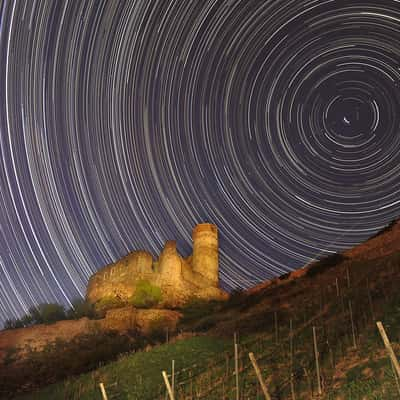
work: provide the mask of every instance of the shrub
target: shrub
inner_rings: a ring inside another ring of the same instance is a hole
[[[7,366],[15,362],[18,358],[19,350],[15,347],[10,347],[5,350],[5,353],[3,361],[3,365],[6,366]]]
[[[5,330],[9,329],[13,329],[14,325],[14,320],[12,319],[8,319],[6,320],[5,320],[3,328]]]
[[[32,315],[28,314],[25,314],[20,320],[23,326],[25,327],[33,325],[34,321]]]
[[[39,312],[41,316],[43,323],[51,323],[62,320],[66,319],[65,310],[63,306],[55,303],[47,303],[43,304],[39,304]]]
[[[21,319],[8,319],[4,322],[4,326],[3,328],[4,330],[15,329],[24,327],[23,323]]]
[[[335,253],[326,257],[321,259],[321,260],[314,263],[310,266],[306,274],[308,276],[314,276],[327,270],[339,264],[347,259],[348,258],[339,253]]]
[[[158,286],[152,285],[149,281],[145,280],[140,280],[136,286],[135,294],[131,297],[130,301],[135,307],[142,308],[150,308],[155,306],[160,303],[162,299],[162,295],[161,290]]]
[[[34,324],[38,324],[43,323],[43,321],[41,313],[39,307],[33,306],[29,308],[29,315],[31,316],[33,325]]]
[[[198,324],[196,324],[195,329],[196,332],[206,331],[216,326],[220,319],[220,316],[216,315],[211,315],[209,316],[204,318],[200,320]]]
[[[242,288],[234,288],[230,293],[229,299],[224,303],[223,309],[227,309],[226,310],[237,307],[237,306],[241,306],[246,296]]]
[[[290,276],[290,272],[288,272],[278,277],[279,280],[285,280],[289,278]]]
[[[168,321],[166,318],[160,316],[150,322],[148,335],[146,335],[148,340],[152,343],[156,343],[165,341],[167,331]]]
[[[21,320],[28,322],[28,325],[38,324],[45,323],[52,323],[57,321],[66,319],[65,309],[62,305],[54,303],[43,303],[36,306],[32,306],[29,310],[29,314]]]
[[[84,299],[75,299],[72,303],[72,308],[68,310],[67,315],[68,319],[79,319],[84,317],[93,318],[95,317],[95,311],[93,305],[86,300]]]
[[[51,323],[62,320],[66,319],[67,315],[63,306],[55,303],[44,303],[37,306],[33,306],[29,308],[29,313],[25,315],[18,319],[9,319],[5,321],[4,325],[4,329],[12,329],[21,328],[33,325],[45,323]]]
[[[195,322],[200,319],[204,317],[212,314],[217,311],[221,303],[216,301],[209,301],[197,298],[193,298],[184,305],[181,310],[183,315],[183,317],[180,323],[185,324]]]

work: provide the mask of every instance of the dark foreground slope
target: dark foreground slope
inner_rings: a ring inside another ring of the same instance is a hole
[[[26,399],[61,399],[68,398],[91,399],[102,398],[97,383],[104,382],[112,399],[157,399],[166,398],[160,370],[169,370],[172,360],[176,360],[175,387],[176,399],[236,399],[236,381],[234,372],[233,335],[236,331],[238,341],[239,388],[241,399],[261,399],[261,393],[248,357],[250,351],[254,352],[273,399],[304,399],[317,398],[318,388],[313,337],[315,333],[320,371],[321,399],[393,399],[399,397],[399,389],[375,325],[376,320],[382,321],[392,342],[396,353],[400,355],[400,224],[394,223],[390,228],[363,244],[340,255],[335,255],[297,271],[242,293],[234,293],[228,303],[194,304],[185,310],[186,316],[181,329],[201,335],[197,338],[183,339],[175,344],[163,345],[147,352],[128,355],[116,362],[100,368],[93,372],[30,395]]]

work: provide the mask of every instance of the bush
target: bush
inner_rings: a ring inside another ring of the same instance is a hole
[[[45,323],[51,323],[62,320],[66,319],[66,317],[65,310],[63,306],[55,303],[49,303],[47,304],[40,304],[38,308],[41,318],[42,322]]]
[[[32,315],[28,314],[25,314],[20,320],[23,326],[25,327],[33,325],[34,321]]]
[[[220,320],[220,316],[216,315],[211,315],[209,316],[201,319],[197,325],[196,323],[195,330],[195,331],[199,332],[206,331],[210,329],[215,327]]]
[[[72,303],[72,308],[68,310],[67,315],[68,319],[79,319],[84,317],[93,318],[95,317],[95,311],[93,305],[86,300],[84,299],[75,299]]]
[[[162,295],[161,290],[158,286],[152,285],[149,281],[145,280],[140,280],[136,286],[135,294],[131,297],[130,301],[135,307],[142,308],[150,308],[155,306],[160,303],[162,299]]]
[[[229,298],[224,305],[223,309],[227,309],[234,308],[241,305],[243,301],[246,296],[242,288],[236,288],[231,291]]]
[[[55,303],[44,303],[37,306],[33,306],[29,308],[29,313],[25,315],[18,319],[9,319],[5,321],[4,325],[4,329],[14,329],[21,328],[38,324],[47,323],[51,323],[62,320],[65,320],[67,316],[65,310],[63,306]]]
[[[181,310],[183,315],[181,322],[182,324],[186,324],[190,323],[195,322],[204,317],[212,314],[217,311],[221,303],[216,301],[209,301],[197,298],[193,298],[183,306]]]
[[[4,330],[13,329],[14,327],[14,321],[16,321],[12,319],[8,319],[6,320],[5,320],[3,328]]]
[[[5,353],[3,360],[3,365],[6,366],[7,366],[15,362],[18,358],[19,350],[15,347],[8,347],[10,348],[6,348]]]
[[[23,323],[21,319],[8,319],[4,322],[4,326],[3,328],[4,330],[15,329],[24,327]]]
[[[165,341],[168,324],[168,320],[165,318],[161,316],[151,321],[149,327],[149,332],[146,336],[150,343],[157,343]]]
[[[29,314],[23,317],[22,320],[27,322],[29,326],[30,325],[45,323],[51,323],[62,320],[66,319],[65,309],[62,305],[54,303],[43,303],[36,306],[32,306],[29,310]]]
[[[308,276],[314,276],[327,270],[339,264],[348,259],[344,255],[339,253],[335,253],[326,257],[321,259],[321,260],[314,263],[310,266],[306,274]]]
[[[289,272],[286,273],[278,277],[278,279],[282,281],[283,280],[285,280],[289,278],[291,273]]]
[[[43,320],[39,307],[33,306],[29,308],[29,315],[31,316],[33,325],[34,324],[38,324],[43,323]]]

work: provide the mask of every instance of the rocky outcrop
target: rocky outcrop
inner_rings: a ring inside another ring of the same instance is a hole
[[[175,332],[181,313],[171,310],[149,309],[137,309],[131,306],[122,308],[110,310],[106,312],[105,318],[96,320],[91,320],[84,318],[77,320],[71,320],[61,321],[47,325],[43,324],[19,329],[7,330],[0,332],[0,363],[4,359],[5,353],[11,349],[17,349],[19,352],[19,356],[24,356],[29,348],[37,350],[42,350],[46,344],[56,341],[58,339],[69,341],[79,335],[93,333],[103,331],[113,330],[123,333],[129,330],[136,330],[144,335],[151,334],[153,330],[168,330],[170,332]]]
[[[93,304],[97,304],[105,300],[115,299],[122,302],[131,302],[137,293],[138,287],[144,283],[149,287],[153,287],[161,292],[161,297],[157,304],[157,308],[168,308],[181,306],[193,298],[199,298],[207,300],[221,300],[226,299],[228,295],[219,288],[218,231],[215,225],[204,223],[196,226],[192,232],[193,246],[193,254],[184,260],[177,251],[175,241],[167,241],[158,259],[154,261],[151,254],[145,251],[134,251],[115,263],[107,266],[100,270],[90,278],[87,290],[86,299]]]
[[[103,330],[117,330],[121,332],[133,329],[137,330],[144,335],[150,334],[155,329],[160,329],[171,332],[175,332],[179,320],[181,316],[179,312],[171,310],[159,309],[138,309],[131,306],[120,308],[107,311],[104,319],[92,322],[96,322],[98,327]]]
[[[76,336],[83,333],[88,332],[90,321],[88,318],[83,318],[79,320],[60,321],[49,325],[42,324],[18,329],[6,330],[0,332],[0,362],[4,357],[6,352],[12,349],[18,350],[20,355],[24,355],[26,352],[28,347],[37,350],[43,349],[46,344],[50,342],[54,342],[57,338],[63,340],[70,340]]]

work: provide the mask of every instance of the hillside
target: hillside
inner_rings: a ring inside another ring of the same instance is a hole
[[[235,331],[238,338],[239,381],[241,398],[261,399],[261,392],[248,357],[248,351],[254,352],[273,399],[304,399],[317,398],[317,382],[313,342],[314,331],[319,354],[322,394],[319,399],[397,399],[400,391],[375,325],[376,320],[382,320],[396,353],[400,355],[400,296],[398,289],[400,282],[400,223],[396,223],[364,243],[341,254],[332,256],[245,292],[235,292],[227,303],[199,303],[188,306],[182,310],[185,316],[180,329],[200,336],[185,338],[177,342],[156,347],[148,351],[124,356],[121,360],[111,363],[92,372],[23,397],[25,399],[59,399],[70,398],[89,399],[102,398],[97,383],[104,382],[111,399],[153,399],[166,398],[161,375],[161,369],[170,370],[171,360],[175,360],[175,377],[176,399],[234,399],[236,395],[232,336]]]
[[[61,342],[66,347],[78,346],[78,342],[94,333],[107,336],[110,331],[116,331],[121,338],[127,342],[131,342],[133,348],[161,327],[175,333],[177,324],[181,316],[177,310],[195,299],[202,301],[224,301],[230,296],[219,287],[219,256],[218,227],[209,223],[199,223],[192,230],[193,250],[189,257],[184,258],[177,252],[176,241],[168,240],[159,256],[154,259],[151,253],[143,250],[133,251],[119,260],[100,269],[89,278],[85,300],[75,303],[81,310],[80,316],[75,306],[66,312],[63,306],[56,304],[43,304],[31,307],[27,314],[16,320],[8,320],[7,329],[0,331],[0,365],[6,361],[9,369],[22,369],[23,357],[40,357],[39,352],[45,352],[50,348],[55,352],[54,343]],[[27,382],[38,384],[42,382],[50,383],[55,379],[50,371],[42,377],[35,379],[35,369],[32,365],[30,378],[27,368]],[[85,364],[94,362],[94,359],[82,361],[81,369],[78,362],[74,363],[73,373],[88,371]],[[95,357],[98,361],[110,361],[111,353],[106,357],[99,354]]]

